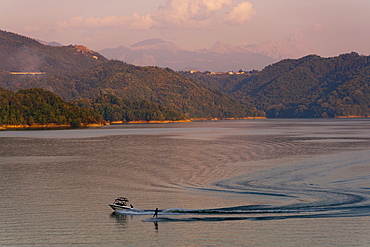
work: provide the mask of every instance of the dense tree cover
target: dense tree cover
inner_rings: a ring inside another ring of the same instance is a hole
[[[21,89],[42,88],[52,92],[60,96],[66,100],[71,100],[79,96],[79,92],[75,88],[73,80],[70,76],[61,74],[59,75],[52,74],[38,75],[12,75],[7,72],[0,72],[0,87],[10,90],[15,92]]]
[[[356,53],[351,53],[332,58],[323,58],[316,56],[310,56],[295,60],[285,60],[264,69],[255,80],[245,84],[234,94],[236,98],[253,104],[265,110],[270,117],[330,117],[354,115],[363,116],[368,116],[370,113],[370,76],[370,56],[361,56]]]
[[[79,106],[86,108],[90,108],[92,107],[95,109],[103,116],[104,120],[112,122],[113,121],[123,121],[125,122],[143,120],[147,121],[156,120],[161,121],[165,120],[169,120],[176,121],[185,119],[184,115],[178,112],[167,107],[162,106],[146,100],[138,101],[130,101],[124,100],[114,95],[110,94],[105,94],[100,96],[93,100],[88,99],[84,99],[76,100]]]
[[[79,107],[75,104],[66,102],[60,97],[46,90],[37,88],[20,90],[16,93],[0,88],[0,125],[27,125],[31,126],[35,124],[48,125],[46,124],[69,125],[73,127],[78,127],[82,124],[93,124],[102,122],[102,117],[97,111],[91,108],[83,108]]]
[[[60,97],[46,90],[37,88],[20,90],[16,93],[0,88],[0,125],[27,125],[31,126],[37,124],[43,125],[52,124],[76,127],[89,124],[102,123],[103,119],[108,122],[113,121],[135,121],[142,120],[147,121],[156,120],[160,121],[167,120],[172,120],[174,121],[186,119],[184,115],[178,112],[146,100],[131,102],[109,94],[103,95],[93,100],[87,99],[80,99],[73,102],[66,102]]]
[[[0,86],[13,91],[28,88],[44,88],[68,100],[85,98],[92,100],[106,94],[111,94],[127,101],[146,101],[155,103],[181,113],[187,117],[195,117],[225,118],[255,116],[263,116],[265,112],[259,111],[255,108],[240,104],[236,101],[220,91],[215,91],[203,86],[200,82],[187,78],[169,69],[163,69],[156,67],[141,67],[130,65],[117,61],[109,61],[97,54],[80,47],[71,46],[65,47],[53,47],[43,45],[34,40],[11,33],[0,31],[0,56],[5,58],[0,64]],[[46,71],[47,75],[13,75],[8,73],[15,70],[28,71],[32,70],[41,71]]]
[[[182,113],[189,117],[220,117],[218,118],[233,117],[260,116],[264,114],[254,108],[244,106],[239,104],[234,100],[219,91],[213,91],[203,86],[197,81],[186,78],[175,72],[169,69],[162,69],[155,67],[140,67],[126,64],[119,61],[112,61],[100,65],[77,79],[76,89],[82,97],[92,99],[104,93],[113,94],[125,100],[132,101],[138,101],[147,100],[164,106]]]
[[[230,77],[223,78],[219,75],[211,75],[212,80],[219,80],[218,89],[222,90],[242,103],[253,105],[267,113],[267,117],[315,117],[358,116],[370,116],[370,56],[361,56],[355,53],[341,55],[337,57],[325,58],[313,55],[298,59],[288,59],[269,66],[258,73],[253,74],[244,78],[235,76],[234,79]],[[201,77],[197,77],[206,84],[210,85],[210,79],[205,80]]]
[[[242,74],[230,74],[226,73],[212,74],[209,72],[190,73],[183,71],[178,72],[180,74],[198,81],[202,83],[203,85],[212,89],[213,90],[219,90],[228,94],[230,94],[238,90],[242,85],[251,80],[258,75],[259,71],[255,70]]]

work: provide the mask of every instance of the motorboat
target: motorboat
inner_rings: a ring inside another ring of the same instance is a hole
[[[117,197],[119,198],[115,199],[114,203],[108,205],[114,210],[117,210],[115,209],[122,210],[128,210],[133,208],[133,207],[130,203],[129,205],[129,200],[127,198],[123,197]]]

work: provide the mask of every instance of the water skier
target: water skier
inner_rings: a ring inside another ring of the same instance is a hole
[[[153,218],[155,217],[156,219],[158,215],[158,208],[156,208],[154,213]]]

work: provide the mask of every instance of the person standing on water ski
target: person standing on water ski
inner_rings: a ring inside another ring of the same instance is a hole
[[[156,208],[154,213],[153,218],[155,217],[156,219],[158,215],[158,208]]]

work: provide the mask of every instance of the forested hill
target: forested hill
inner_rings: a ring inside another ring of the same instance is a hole
[[[34,127],[79,127],[94,124],[100,125],[108,121],[122,121],[126,122],[135,121],[149,121],[153,120],[158,121],[168,120],[175,121],[183,120],[186,118],[180,113],[165,107],[146,101],[134,101],[136,102],[125,101],[113,95],[104,95],[93,100],[81,99],[75,102],[66,102],[60,97],[46,90],[37,88],[27,89],[20,90],[16,93],[0,88],[0,128]]]
[[[264,116],[264,112],[252,107],[243,105],[220,91],[213,91],[204,86],[199,82],[180,75],[169,69],[163,69],[156,67],[138,67],[121,62],[108,60],[102,56],[82,46],[72,46],[56,47],[44,45],[32,39],[9,32],[0,31],[0,87],[14,91],[31,88],[41,88],[46,89],[62,97],[66,100],[74,100],[84,98],[91,100],[107,95],[113,95],[124,101],[131,101],[132,105],[134,101],[148,101],[170,109],[191,118],[232,118]],[[39,74],[22,74],[14,72],[47,72]]]
[[[341,55],[337,57],[325,58],[314,55],[307,56],[300,59],[287,59],[267,67],[261,71],[243,75],[191,75],[192,77],[202,81],[206,85],[223,91],[236,99],[240,102],[253,105],[267,113],[267,117],[327,117],[350,116],[370,116],[370,56],[361,56],[355,53]]]
[[[155,67],[142,67],[131,65],[118,61],[111,61],[96,67],[92,70],[76,77],[75,87],[81,97],[92,99],[107,93],[115,95],[125,100],[133,101],[142,100],[147,100],[180,112],[191,118],[202,118],[206,117],[211,118],[237,118],[249,116],[253,117],[258,116],[264,116],[264,113],[253,108],[240,104],[235,100],[220,91],[213,91],[203,86],[200,82],[189,79],[169,69],[162,69]]]
[[[174,119],[189,118],[232,118],[264,116],[265,111],[268,117],[327,117],[350,116],[370,116],[370,57],[360,55],[356,53],[344,54],[337,57],[325,58],[313,55],[297,59],[287,59],[271,65],[260,71],[255,71],[242,75],[217,75],[193,74],[191,79],[169,69],[163,69],[156,67],[140,67],[117,61],[109,60],[83,46],[71,46],[56,47],[44,45],[33,39],[0,30],[0,87],[16,92],[21,89],[38,88],[46,89],[60,96],[65,100],[76,100],[80,103],[96,106],[100,104],[97,99],[110,98],[101,103],[108,112],[99,112],[105,116],[118,121],[119,116],[128,119],[126,107],[140,115],[142,111],[138,108],[146,106],[150,108],[144,118],[150,116],[161,119],[166,115]],[[28,72],[39,72],[39,74],[21,74]]]
[[[72,103],[65,102],[61,97],[57,96],[46,90],[36,88],[20,90],[16,93],[0,88],[0,128],[3,126],[40,126],[40,127],[51,124],[56,127],[60,126],[69,127],[80,127],[81,125],[100,124],[103,122],[102,116],[94,108],[82,108]]]
[[[0,56],[1,60],[0,65],[0,71],[19,72],[37,72],[60,73],[69,73],[89,69],[103,62],[107,61],[107,59],[98,53],[92,51],[85,47],[80,45],[60,46],[52,46],[44,45],[34,39],[23,36],[13,33],[0,30]]]

